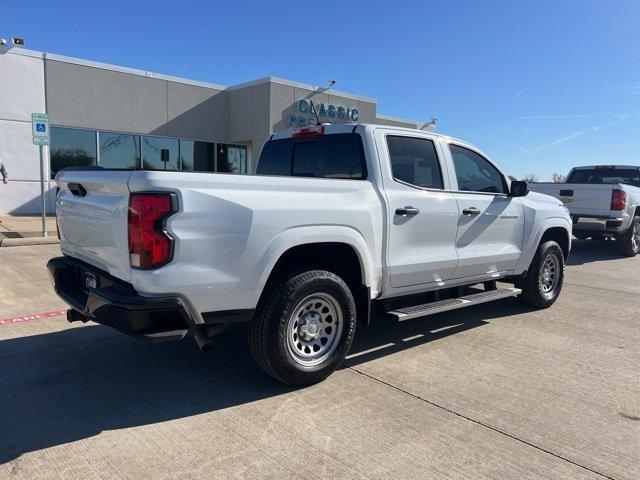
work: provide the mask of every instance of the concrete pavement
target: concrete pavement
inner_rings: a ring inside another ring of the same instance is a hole
[[[606,242],[576,241],[562,296],[553,308],[543,311],[528,310],[512,299],[395,325],[380,318],[369,328],[360,327],[350,357],[343,368],[320,385],[300,390],[289,389],[267,378],[251,362],[242,326],[218,336],[216,350],[202,355],[191,342],[154,344],[131,339],[102,326],[67,324],[62,317],[26,321],[0,327],[0,478],[499,478],[640,478],[640,258],[620,258]],[[58,252],[57,246],[0,248],[0,319],[64,308],[51,289],[43,263]]]
[[[53,244],[59,243],[57,233],[55,215],[48,215],[45,219],[45,226],[48,236],[42,237],[42,217],[37,215],[0,215],[0,247],[25,246],[30,245]]]
[[[0,215],[0,237],[10,238],[14,238],[18,235],[23,236],[36,236],[41,234],[42,228],[42,219],[40,215]],[[56,224],[55,215],[49,214],[46,218],[46,230],[56,236]]]

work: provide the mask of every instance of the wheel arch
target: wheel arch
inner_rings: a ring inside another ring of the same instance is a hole
[[[560,245],[566,260],[569,255],[571,247],[571,222],[567,219],[563,217],[551,217],[540,223],[537,229],[526,244],[524,252],[516,268],[516,275],[527,271],[533,259],[538,248],[543,241],[550,240],[554,240]]]
[[[568,257],[570,252],[570,233],[564,228],[560,226],[554,226],[545,230],[542,235],[539,242],[538,241],[538,246],[545,242],[550,240],[554,241],[559,244],[562,250],[565,260],[565,262]]]
[[[374,278],[375,270],[368,247],[363,237],[352,229],[345,227],[342,229],[331,229],[331,234],[325,229],[312,229],[303,232],[291,232],[275,241],[266,257],[269,261],[260,278],[258,289],[260,293],[259,303],[270,283],[286,272],[305,269],[321,269],[331,271],[345,280],[353,294],[358,311],[358,319],[369,324],[372,292],[376,285]],[[320,231],[325,230],[325,235]]]

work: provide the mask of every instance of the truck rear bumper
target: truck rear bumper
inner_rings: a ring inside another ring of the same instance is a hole
[[[622,217],[610,218],[612,217],[593,217],[572,215],[573,225],[573,232],[599,232],[620,233],[625,231],[628,226],[625,223],[625,219]]]
[[[184,303],[179,297],[172,296],[162,297],[147,297],[139,295],[132,286],[78,260],[68,257],[58,257],[50,260],[47,264],[56,293],[72,307],[67,314],[68,321],[91,321],[114,328],[126,334],[154,341],[179,340],[191,333],[195,335],[197,328]]]

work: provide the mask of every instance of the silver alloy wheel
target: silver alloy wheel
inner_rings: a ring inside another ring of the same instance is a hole
[[[634,251],[638,251],[640,244],[640,221],[634,224],[632,233],[631,238],[632,247]]]
[[[307,296],[293,309],[286,326],[286,339],[287,349],[296,363],[307,367],[317,365],[330,357],[337,347],[343,332],[343,317],[342,310],[338,302],[331,294],[319,292]]]
[[[560,281],[561,269],[560,261],[558,257],[555,253],[549,253],[544,260],[544,261],[540,270],[539,279],[539,287],[542,294],[548,298],[553,298],[556,289]]]

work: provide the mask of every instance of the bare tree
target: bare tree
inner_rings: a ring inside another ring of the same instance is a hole
[[[561,173],[555,172],[553,174],[552,172],[551,181],[554,183],[564,183],[565,181],[565,175]]]
[[[536,174],[532,173],[528,173],[523,176],[523,180],[528,183],[533,183],[538,181],[538,178]]]

